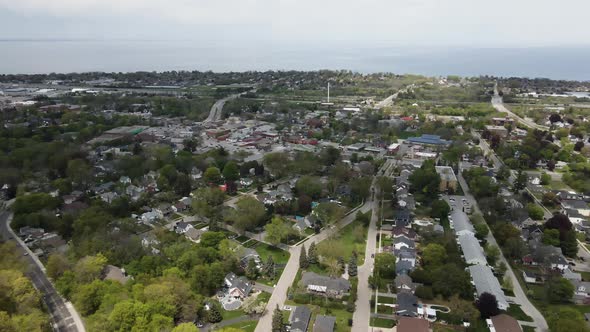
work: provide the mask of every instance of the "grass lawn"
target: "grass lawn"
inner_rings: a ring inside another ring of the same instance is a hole
[[[522,328],[523,332],[534,332],[537,330],[533,327],[529,326],[522,326]]]
[[[390,297],[379,296],[378,298],[378,302],[382,304],[395,304],[396,302],[396,298]],[[373,299],[375,299],[375,295],[373,295]]]
[[[318,244],[318,252],[321,255],[335,258],[342,257],[347,261],[349,261],[353,251],[356,251],[358,259],[358,265],[362,265],[364,262],[364,255],[366,244],[367,228],[362,226],[357,222],[353,222],[340,230],[337,234]]]
[[[581,274],[583,282],[584,281],[590,281],[590,272],[587,272],[583,271],[581,272],[577,272]]]
[[[336,319],[335,332],[348,332],[352,329],[348,324],[349,319],[352,319],[352,313],[345,310],[335,309],[322,308],[318,306],[314,305],[306,305],[312,312],[312,317],[309,324],[310,330],[311,330],[315,321],[316,316],[319,315],[334,316]]]
[[[252,247],[257,251],[262,261],[262,262],[266,262],[269,256],[273,256],[273,261],[277,264],[287,264],[290,254],[286,251],[263,243],[259,243]]]
[[[255,329],[258,322],[258,320],[248,320],[250,321],[245,321],[230,325],[223,327],[226,328],[233,328],[241,330],[239,331],[249,332],[253,332]],[[218,330],[220,329],[215,329]]]
[[[518,320],[524,321],[531,322],[534,320],[526,314],[521,308],[520,306],[515,304],[511,304],[507,310],[507,314]]]
[[[392,328],[396,325],[396,321],[391,319],[387,319],[383,318],[373,317],[370,321],[370,326],[376,327],[387,328]]]
[[[383,314],[393,314],[394,312],[393,307],[383,305],[379,305],[377,311],[378,313]]]
[[[243,316],[245,315],[245,311],[241,310],[228,311],[222,308],[221,312],[223,319],[223,320],[227,320]]]

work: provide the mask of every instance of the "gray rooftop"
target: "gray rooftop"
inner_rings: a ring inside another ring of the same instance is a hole
[[[336,319],[335,317],[331,316],[317,315],[315,321],[313,328],[313,332],[333,332],[335,327]]]
[[[311,310],[305,306],[297,306],[292,312],[290,316],[289,321],[291,325],[290,332],[306,332],[308,327],[309,322],[311,317]]]
[[[476,289],[478,296],[486,292],[491,294],[495,296],[498,303],[500,309],[504,310],[508,307],[508,303],[502,290],[497,278],[493,274],[491,270],[488,266],[478,265],[469,266],[469,271]]]
[[[468,231],[475,234],[474,229],[466,213],[463,212],[458,210],[454,210],[451,214],[451,217],[453,224],[455,232],[456,233],[467,231]]]
[[[476,264],[487,265],[487,261],[483,250],[480,244],[473,234],[469,233],[466,233],[459,236],[458,239],[465,261],[469,264]]]

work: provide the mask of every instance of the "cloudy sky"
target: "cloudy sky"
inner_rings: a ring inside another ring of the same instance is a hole
[[[221,41],[229,43],[315,43],[336,42],[374,45],[448,45],[500,47],[509,46],[588,46],[590,0],[496,0],[492,1],[472,0],[216,0],[0,0],[0,39],[111,39]]]

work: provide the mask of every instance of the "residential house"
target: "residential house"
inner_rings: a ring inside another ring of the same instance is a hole
[[[396,258],[396,263],[401,261],[405,261],[410,262],[413,268],[416,264],[417,257],[416,250],[414,249],[406,248],[402,248],[398,250],[393,250],[393,253]]]
[[[569,264],[565,258],[562,254],[554,254],[549,257],[549,262],[551,269],[556,270],[558,270],[562,272],[569,268]]]
[[[129,280],[133,279],[132,277],[127,275],[125,269],[121,268],[111,265],[107,265],[104,270],[103,273],[103,280],[107,280],[116,281],[122,284],[126,284]]]
[[[417,310],[418,300],[416,296],[409,292],[404,291],[397,293],[397,304],[395,312],[398,316],[412,317],[416,317],[418,315]]]
[[[190,229],[194,229],[193,225],[189,223],[183,221],[179,221],[178,223],[177,221],[173,228],[176,233],[179,234],[186,234]]]
[[[397,275],[394,281],[397,292],[403,291],[407,291],[413,293],[414,293],[416,287],[414,283],[413,284],[412,279],[410,276],[401,274],[403,275]]]
[[[226,275],[224,281],[227,288],[227,294],[232,297],[238,299],[245,299],[249,295],[253,288],[253,284],[244,277],[238,277],[235,273],[231,272]]]
[[[166,203],[163,203],[157,206],[154,210],[164,217],[166,217],[172,214],[173,212],[172,207],[170,204]]]
[[[350,291],[350,283],[348,280],[341,278],[334,278],[326,276],[319,275],[313,272],[304,272],[300,284],[306,288],[308,292],[325,294],[330,297],[339,298],[346,294]]]
[[[306,229],[311,227],[312,226],[310,222],[309,218],[306,217],[296,216],[295,223],[293,226],[293,228],[300,232],[304,232]]]
[[[429,326],[429,322],[426,320],[421,318],[405,317],[400,317],[397,324],[396,329],[397,332],[430,332]]]
[[[394,250],[399,250],[403,248],[410,249],[415,249],[415,241],[404,236],[399,236],[401,237],[394,238],[393,241],[393,246]]]
[[[580,281],[575,281],[572,283],[574,286],[574,295],[575,297],[586,298],[590,297],[590,282]]]
[[[140,220],[145,223],[152,223],[156,221],[157,220],[163,218],[161,217],[163,216],[156,211],[154,210],[143,213],[140,217]]]
[[[160,243],[155,236],[150,233],[148,233],[142,237],[142,242],[141,240],[142,247],[146,248],[147,249],[151,249],[152,254],[156,255],[160,253],[160,251],[157,247]]]
[[[491,317],[491,319],[487,319],[488,327],[490,331],[501,332],[522,332],[522,329],[516,319],[506,314],[501,314],[496,316]]]
[[[131,184],[131,180],[130,177],[126,176],[121,176],[119,180],[120,183],[125,184]]]
[[[255,249],[242,247],[244,248],[241,248],[239,253],[240,264],[243,268],[247,267],[250,260],[254,260],[255,263],[258,269],[262,269],[262,264],[261,259],[259,255],[256,251]]]
[[[580,214],[585,217],[590,217],[590,206],[589,204],[582,200],[561,200],[561,206],[563,210],[575,210]]]
[[[295,308],[291,313],[289,319],[290,328],[290,332],[307,332],[308,327],[311,316],[311,310],[305,306],[302,305]]]
[[[102,194],[100,194],[101,201],[102,200],[107,203],[110,204],[117,198],[120,196],[117,193],[113,192],[106,192]]]
[[[403,227],[393,227],[391,233],[392,231],[392,237],[395,238],[402,237],[402,236],[412,240],[416,240],[417,236],[416,232],[412,229],[407,228]]]
[[[507,310],[509,305],[507,301],[503,291],[497,279],[491,270],[488,266],[480,265],[472,265],[468,267],[468,268],[471,275],[472,281],[476,289],[477,297],[486,292],[491,294],[495,296],[498,303],[498,308],[501,310]]]
[[[394,212],[394,219],[396,227],[410,227],[413,219],[411,212],[409,209],[405,209],[401,208],[403,209],[396,209]]]
[[[528,271],[524,270],[526,271],[523,271],[523,278],[526,283],[535,284],[539,284],[543,282],[542,277],[541,277],[535,273]]]
[[[184,234],[187,239],[195,243],[199,243],[201,237],[206,231],[194,228],[195,227],[192,227],[188,229]]]
[[[396,269],[396,274],[399,275],[404,274],[408,274],[413,270],[415,265],[410,261],[404,260],[399,260],[401,261],[397,262],[395,267]]]
[[[313,332],[333,332],[335,327],[336,322],[336,318],[333,316],[331,316],[317,315],[313,326]]]
[[[21,227],[19,230],[19,236],[24,239],[35,239],[40,238],[45,234],[45,230],[42,228],[32,228],[34,227],[24,226],[26,227]]]
[[[565,270],[564,270],[562,274],[562,277],[568,280],[573,283],[574,282],[578,282],[582,281],[582,277],[580,273],[574,272],[570,269],[569,268]]]
[[[250,178],[241,178],[240,181],[240,186],[244,187],[248,187],[252,185],[254,182],[254,180]]]

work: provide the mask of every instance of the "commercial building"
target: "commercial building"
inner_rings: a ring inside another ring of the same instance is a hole
[[[456,191],[458,182],[454,172],[453,168],[449,166],[435,166],[436,171],[439,175],[441,180],[439,186],[439,191],[444,192],[448,190]]]

